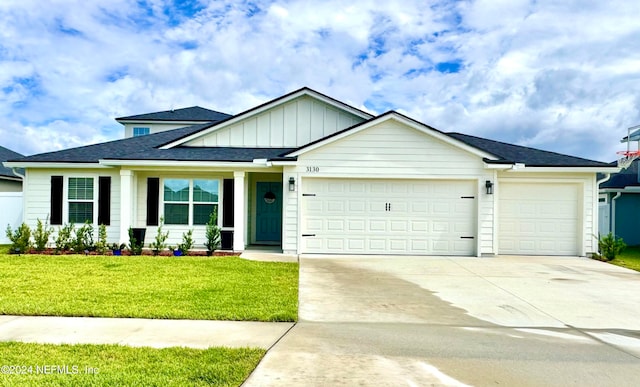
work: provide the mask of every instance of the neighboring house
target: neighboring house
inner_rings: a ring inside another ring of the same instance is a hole
[[[635,159],[628,168],[622,170],[618,173],[614,174],[607,180],[600,184],[600,224],[599,231],[601,235],[605,235],[611,232],[616,236],[622,238],[627,245],[640,245],[640,175],[639,160]]]
[[[6,226],[9,225],[14,229],[22,223],[23,210],[22,199],[22,176],[19,174],[25,172],[21,170],[15,171],[2,165],[3,161],[22,157],[21,154],[0,146],[0,217],[1,221],[0,228],[0,244],[5,244],[10,242],[5,233]]]
[[[251,245],[278,245],[285,253],[454,255],[467,256],[522,254],[582,256],[597,250],[598,194],[595,174],[615,172],[620,169],[600,162],[524,147],[457,133],[445,133],[393,111],[375,116],[305,87],[232,117],[152,134],[32,156],[6,163],[26,170],[25,219],[30,225],[49,216],[52,224],[92,222],[106,224],[110,241],[126,241],[128,227],[147,227],[147,244],[152,240],[158,223],[163,217],[171,245],[180,241],[182,233],[193,228],[196,243],[203,248],[206,221],[213,210],[227,238],[225,248],[241,251]],[[128,126],[132,117],[118,119]],[[183,116],[180,122],[192,122]]]

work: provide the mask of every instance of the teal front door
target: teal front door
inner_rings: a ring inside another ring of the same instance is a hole
[[[282,182],[257,182],[256,207],[256,236],[255,234],[256,243],[265,243],[270,244],[281,243],[282,227]]]

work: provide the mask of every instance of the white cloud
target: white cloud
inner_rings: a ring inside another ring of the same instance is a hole
[[[305,85],[359,107],[378,110],[395,109],[444,131],[456,131],[603,160],[613,160],[628,127],[640,123],[640,53],[635,45],[640,38],[640,27],[636,20],[640,5],[629,1],[429,1],[360,1],[348,4],[342,1],[215,1],[183,2],[178,10],[171,0],[56,1],[6,0],[0,3],[0,106],[2,145],[27,154],[81,145],[121,137],[122,130],[113,117],[197,105],[234,114]]]

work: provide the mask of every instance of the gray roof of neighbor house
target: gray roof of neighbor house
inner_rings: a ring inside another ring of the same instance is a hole
[[[515,163],[521,163],[531,167],[612,167],[609,163],[601,162],[562,154],[528,147],[510,144],[493,140],[457,133],[444,133],[466,144],[494,155],[500,159],[496,160],[484,160],[488,163],[506,164]]]
[[[116,118],[116,121],[176,121],[181,122],[188,121],[219,122],[232,117],[231,115],[197,106],[171,110],[137,115],[128,116]]]
[[[4,161],[9,161],[7,160],[23,157],[23,155],[8,149],[0,146],[0,177],[19,178],[21,179],[21,177],[15,174],[11,168],[4,167],[2,163]]]
[[[600,185],[600,189],[621,189],[627,187],[636,187],[640,186],[640,177],[639,173],[640,165],[640,160],[636,159],[631,164],[628,168],[624,169],[617,173],[611,175],[610,179]],[[617,165],[617,161],[611,164],[613,166]],[[599,179],[605,176],[598,176]]]

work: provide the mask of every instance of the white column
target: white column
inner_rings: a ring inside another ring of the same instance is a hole
[[[120,174],[120,183],[121,187],[120,194],[120,204],[121,208],[120,213],[120,236],[119,243],[128,243],[129,238],[128,233],[128,228],[133,226],[132,222],[133,208],[133,178],[134,174],[133,171],[121,169]]]
[[[236,171],[234,174],[234,222],[233,245],[233,251],[243,251],[245,248],[245,195],[245,172],[241,171]]]

